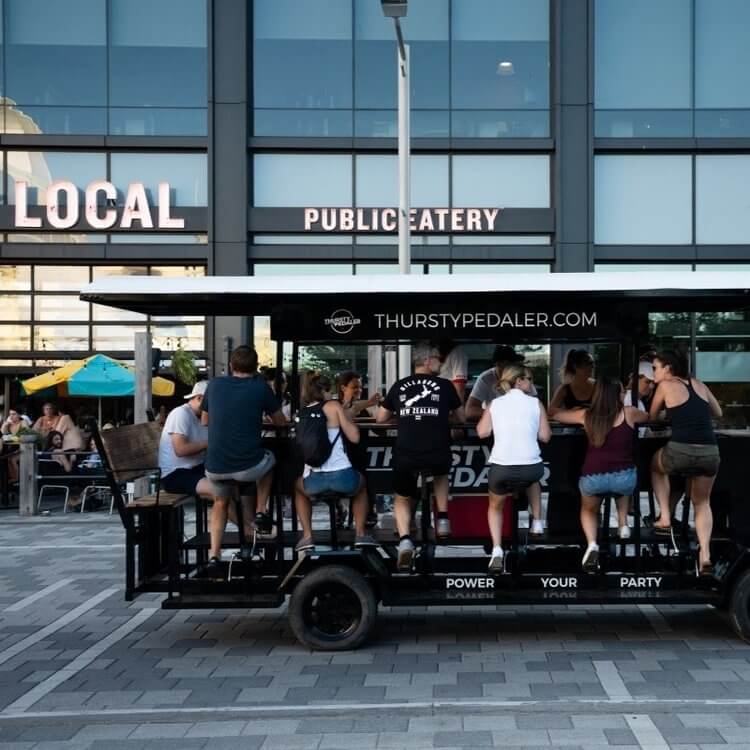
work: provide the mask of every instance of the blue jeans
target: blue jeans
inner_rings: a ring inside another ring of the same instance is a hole
[[[360,484],[360,474],[351,467],[341,470],[326,472],[313,472],[303,479],[303,489],[310,498],[328,491],[350,497],[356,494]]]
[[[610,494],[615,496],[632,495],[635,490],[637,482],[637,472],[635,466],[621,471],[585,475],[580,478],[579,485],[580,492],[584,495],[592,496]]]

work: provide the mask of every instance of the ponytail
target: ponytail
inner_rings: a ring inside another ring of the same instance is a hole
[[[521,364],[511,364],[505,366],[502,371],[500,379],[498,383],[498,390],[501,394],[505,394],[514,388],[519,378],[525,377],[527,368]]]

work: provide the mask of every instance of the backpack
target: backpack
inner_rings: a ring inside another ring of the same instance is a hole
[[[319,468],[328,460],[332,452],[334,445],[341,435],[341,429],[331,443],[327,429],[327,418],[323,409],[323,404],[319,403],[302,409],[297,418],[295,442],[301,454],[305,464],[313,468]]]

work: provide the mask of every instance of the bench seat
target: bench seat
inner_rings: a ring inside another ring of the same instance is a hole
[[[158,504],[157,502],[157,493],[144,495],[127,503],[126,508],[131,509],[158,508],[158,507],[173,508],[177,508],[190,500],[191,496],[183,494],[160,492],[158,496]]]

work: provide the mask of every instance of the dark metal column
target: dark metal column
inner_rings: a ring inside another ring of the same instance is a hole
[[[553,0],[553,103],[552,108],[555,142],[555,152],[553,166],[553,203],[556,215],[556,252],[555,271],[572,272],[593,271],[593,0]]]
[[[241,0],[208,0],[209,52],[209,147],[208,151],[209,211],[209,273],[213,275],[247,275],[247,257],[249,186],[247,153],[249,130],[249,48],[251,3]],[[208,327],[209,335],[208,349],[214,375],[227,370],[227,350],[249,341],[250,327],[247,318],[239,317],[214,318]]]

